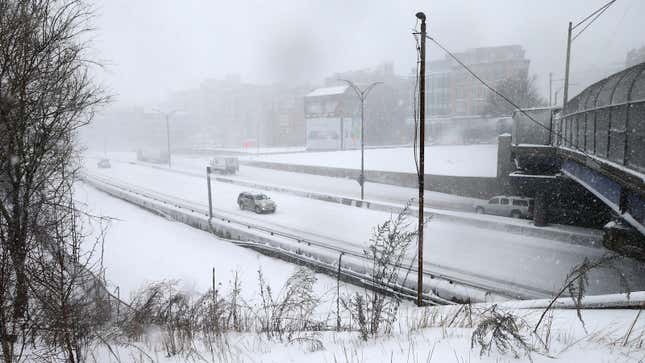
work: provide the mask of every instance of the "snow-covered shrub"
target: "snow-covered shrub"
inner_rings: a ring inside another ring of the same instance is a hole
[[[279,294],[274,296],[271,287],[265,282],[261,271],[258,271],[258,277],[261,301],[261,305],[257,313],[260,324],[260,331],[266,334],[267,338],[277,338],[281,340],[286,337],[288,341],[300,340],[304,338],[313,339],[312,333],[322,330],[323,324],[312,317],[321,300],[314,294],[313,287],[317,279],[313,271],[304,267],[299,267],[287,281]]]
[[[582,315],[582,305],[589,283],[589,273],[594,270],[599,269],[605,269],[613,273],[617,276],[620,286],[627,295],[628,300],[631,290],[629,283],[620,266],[623,258],[619,255],[610,253],[593,260],[585,258],[581,264],[574,266],[565,279],[562,287],[542,313],[533,331],[537,332],[540,325],[548,311],[550,311],[557,298],[558,300],[566,291],[573,301],[577,314],[578,318],[586,330],[585,324]]]
[[[396,216],[377,226],[371,238],[369,247],[363,252],[371,263],[371,282],[385,292],[392,286],[400,283],[404,283],[410,272],[411,266],[404,266],[408,250],[418,236],[418,232],[408,220],[410,211],[408,203]],[[387,294],[380,292],[366,290],[362,293],[357,293],[353,296],[343,298],[342,303],[352,316],[352,320],[356,323],[363,339],[376,335],[381,332],[389,334],[396,319],[401,300],[396,294]]]
[[[123,324],[123,328],[129,339],[138,340],[151,327],[159,327],[162,332],[162,343],[168,355],[172,356],[186,352],[191,349],[195,331],[193,310],[190,296],[177,288],[178,281],[163,281],[150,284],[136,293],[131,304],[132,308],[131,312]]]
[[[510,352],[517,358],[525,356],[532,361],[530,353],[534,350],[526,336],[530,333],[530,327],[526,322],[517,316],[510,313],[501,311],[497,309],[497,305],[493,305],[480,314],[480,320],[472,334],[471,341],[471,347],[474,348],[477,344],[480,348],[480,355],[489,354],[494,346],[500,353],[504,354]]]

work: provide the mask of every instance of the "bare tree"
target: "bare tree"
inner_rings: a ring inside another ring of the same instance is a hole
[[[523,108],[535,107],[547,105],[545,101],[540,95],[535,85],[536,77],[534,76],[530,77],[526,74],[518,74],[498,82],[495,86],[496,89],[511,100],[517,105]],[[483,114],[491,116],[510,116],[515,108],[515,107],[499,96],[489,91],[486,102]]]
[[[0,0],[0,263],[0,305],[0,338],[4,362],[20,361],[21,350],[16,351],[16,344],[24,345],[27,334],[36,334],[29,310],[30,303],[35,297],[30,287],[32,269],[29,265],[40,258],[56,258],[51,253],[41,254],[43,246],[52,246],[56,236],[69,239],[68,231],[63,235],[63,224],[70,223],[69,214],[60,212],[70,207],[72,185],[78,169],[77,147],[73,141],[77,129],[89,122],[96,107],[106,100],[99,87],[95,85],[89,74],[90,63],[86,59],[86,34],[91,13],[83,0]],[[74,256],[75,251],[65,251],[65,255]]]
[[[30,252],[26,268],[29,279],[30,302],[29,311],[31,329],[35,334],[32,355],[36,354],[48,361],[50,357],[59,357],[70,363],[84,362],[91,346],[103,334],[104,328],[109,328],[112,310],[108,293],[97,274],[100,261],[93,253],[99,250],[96,245],[102,242],[102,232],[95,240],[94,245],[83,243],[89,241],[89,236],[84,233],[84,227],[93,222],[94,217],[81,214],[76,208],[73,199],[69,198],[67,208],[59,208],[49,231],[38,235],[39,242],[34,250]]]

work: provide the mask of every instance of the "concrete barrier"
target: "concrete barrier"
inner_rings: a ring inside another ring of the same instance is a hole
[[[471,177],[425,174],[425,182],[426,190],[475,198],[486,199],[494,195],[503,194],[504,188],[495,177]],[[280,163],[249,160],[240,160],[240,164],[256,167],[331,177],[359,180],[360,170],[354,169]],[[367,181],[379,183],[414,188],[418,187],[418,174],[412,173],[366,170],[365,175]]]
[[[533,225],[528,221],[511,219],[507,221],[496,220],[501,218],[476,214],[466,215],[462,212],[453,212],[445,210],[430,208],[423,209],[438,220],[462,223],[481,228],[489,229],[522,235],[554,240],[564,243],[598,248],[602,248],[602,232],[597,230],[580,228],[575,230],[565,227],[551,226],[546,228]],[[273,185],[262,184],[243,180],[224,177],[215,177],[215,181],[247,187],[260,190],[271,191],[288,194],[311,199],[385,212],[398,213],[404,205],[378,201],[366,200],[289,188]],[[409,209],[415,214],[418,209],[413,206]]]
[[[475,215],[477,214],[466,215],[462,212],[452,212],[444,209],[426,208],[425,211],[438,219],[470,224],[477,227],[498,230],[518,234],[554,240],[565,243],[598,248],[602,248],[602,232],[598,230],[581,228],[576,231],[557,226],[539,227],[515,220],[499,221],[494,217]],[[327,202],[391,213],[397,213],[403,208],[402,204],[391,203],[369,200],[362,200],[355,198],[309,191],[269,184],[264,184],[228,177],[218,176],[213,179],[220,182],[261,190],[278,192]],[[184,170],[171,169],[146,163],[134,162],[135,164],[174,173],[199,177],[203,177],[203,174]],[[419,209],[412,206],[410,211],[415,212]]]
[[[281,259],[306,265],[335,277],[338,271],[338,258],[341,251],[315,245],[305,239],[295,241],[291,238],[285,238],[273,233],[259,230],[250,225],[244,225],[226,218],[208,218],[207,212],[193,207],[184,206],[178,201],[150,199],[134,190],[122,189],[85,177],[84,182],[115,197],[148,210],[213,234],[229,241]],[[511,298],[528,298],[532,296],[519,293],[517,287],[510,286],[504,290],[485,288],[446,276],[438,272],[425,272],[428,278],[424,279],[424,293],[429,301],[448,303],[452,301],[470,301],[474,302],[505,301]],[[360,286],[365,286],[391,293],[395,291],[407,297],[414,297],[416,288],[416,280],[412,275],[402,279],[403,285],[383,286],[374,286],[368,261],[359,253],[343,252],[341,271],[344,279]]]

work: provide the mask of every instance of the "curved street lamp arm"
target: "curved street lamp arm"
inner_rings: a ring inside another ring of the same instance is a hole
[[[375,82],[369,85],[363,92],[364,98],[366,98],[370,91],[376,86],[380,84],[383,84],[383,82],[382,82],[378,81],[380,82]]]
[[[348,80],[344,79],[338,79],[339,81],[343,81],[347,83],[354,91],[359,98],[363,99],[363,94],[359,87],[357,86],[352,82]]]
[[[346,82],[354,91],[359,98],[364,101],[371,90],[376,86],[380,84],[383,84],[383,82],[375,82],[371,84],[366,88],[362,90],[354,83],[348,80],[344,79],[337,79],[340,81]]]
[[[165,116],[166,117],[170,117],[179,112],[183,110],[178,109],[174,109],[170,111],[165,112],[161,110],[158,108],[154,108],[151,110]]]

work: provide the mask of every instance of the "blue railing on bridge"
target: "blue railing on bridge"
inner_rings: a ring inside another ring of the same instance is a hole
[[[590,86],[568,102],[562,111],[551,107],[517,110],[514,115],[512,144],[517,145],[551,145],[580,152],[587,156],[591,156],[609,161],[628,170],[645,173],[645,63],[641,63],[610,76]],[[529,120],[525,114],[529,114],[533,120]]]
[[[560,117],[554,119],[552,144],[558,146],[580,151],[593,156],[613,162],[638,172],[645,172],[645,63],[641,63],[610,76],[590,86],[568,102],[562,111]]]
[[[561,166],[562,171],[582,184],[630,223],[645,234],[645,113],[645,63],[641,63],[614,74],[590,86],[568,102],[562,111],[551,108],[541,108],[516,111],[514,116],[512,144],[519,146],[527,146],[531,149],[538,145],[551,145],[556,147],[566,155]],[[588,158],[597,159],[602,163],[588,164]],[[536,158],[536,154],[527,154],[526,158]],[[525,115],[531,115],[532,121]]]

